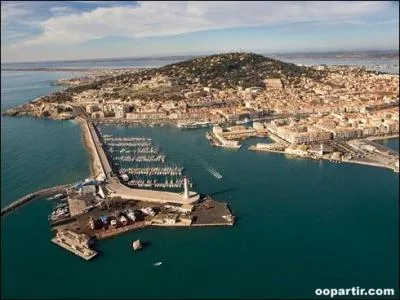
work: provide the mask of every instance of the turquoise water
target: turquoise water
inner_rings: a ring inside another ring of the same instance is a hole
[[[237,151],[210,147],[202,129],[183,131],[173,128],[104,128],[104,133],[148,136],[158,143],[171,161],[182,161],[187,172],[193,180],[197,191],[211,194],[218,200],[227,201],[239,218],[235,227],[208,228],[146,229],[99,242],[97,246],[102,255],[87,263],[51,243],[47,217],[50,211],[50,203],[39,200],[3,218],[1,223],[2,297],[9,298],[293,298],[314,297],[315,288],[349,288],[356,286],[367,288],[395,288],[398,296],[399,210],[399,190],[398,175],[390,170],[357,165],[291,159],[279,154],[253,152],[245,150],[254,140],[248,140],[243,148]],[[43,187],[84,178],[89,174],[88,156],[82,145],[80,129],[75,123],[32,119],[2,117],[2,167],[1,200],[2,206],[20,196]],[[29,90],[14,91],[13,98],[3,87],[4,75],[2,72],[2,104],[12,105],[37,97]],[[18,81],[29,87],[31,79],[41,81],[41,92],[52,89],[46,80],[55,74],[44,73],[30,77],[20,73]],[[152,244],[140,252],[132,253],[130,246],[132,240],[139,238]],[[206,171],[209,166],[219,171],[224,177],[219,181]],[[381,142],[398,149],[398,139]],[[164,261],[160,268],[153,267],[153,262]]]
[[[397,151],[398,152],[400,147],[399,143],[399,139],[387,139],[383,140],[377,141],[381,144],[392,149]]]
[[[2,206],[29,192],[61,183],[66,183],[87,176],[89,165],[87,152],[82,147],[80,127],[72,121],[59,122],[50,120],[36,119],[24,117],[16,118],[1,116],[1,202]],[[1,89],[1,107],[2,111],[10,107],[22,104],[39,96],[56,90],[61,87],[50,86],[52,80],[76,75],[80,73],[68,73],[32,72],[2,72]]]

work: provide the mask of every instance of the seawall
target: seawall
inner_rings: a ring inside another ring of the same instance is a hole
[[[11,212],[25,204],[29,203],[29,202],[41,197],[46,197],[54,195],[60,193],[65,192],[66,188],[71,187],[70,183],[65,185],[61,185],[37,191],[26,195],[8,205],[1,210],[1,216],[3,216]]]

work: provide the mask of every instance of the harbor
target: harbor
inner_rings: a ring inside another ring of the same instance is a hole
[[[71,242],[65,242],[65,232],[71,232],[77,235],[85,236],[99,240],[151,226],[162,227],[234,226],[235,218],[227,205],[214,200],[209,195],[202,195],[191,190],[194,185],[184,172],[184,167],[179,164],[166,161],[167,156],[161,152],[161,148],[153,143],[152,139],[148,137],[115,137],[108,135],[103,136],[101,128],[97,128],[93,123],[85,121],[88,135],[84,140],[91,152],[92,160],[100,162],[96,176],[75,183],[68,188],[65,193],[48,198],[53,204],[53,211],[49,216],[50,226],[57,236],[52,240],[62,247],[85,259],[90,259],[96,255],[94,251],[80,245],[71,246]],[[140,159],[146,151],[154,152],[153,157],[163,157],[163,159],[144,160]],[[210,174],[219,179],[223,177],[214,169],[210,167]],[[130,160],[120,156],[121,152],[130,154]]]
[[[99,254],[93,249],[95,241],[147,227],[191,227],[214,226],[234,226],[235,217],[226,203],[221,203],[208,196],[193,191],[194,185],[182,164],[169,161],[159,146],[154,144],[151,138],[138,136],[124,137],[117,137],[101,134],[102,130],[86,119],[77,120],[83,132],[83,141],[90,155],[92,176],[72,184],[63,185],[31,193],[13,202],[2,210],[2,217],[36,198],[46,198],[53,208],[48,217],[49,226],[54,234],[51,241],[62,248],[86,260],[91,260]],[[218,180],[223,176],[213,168],[209,167],[208,172]],[[129,155],[130,159],[125,158]]]

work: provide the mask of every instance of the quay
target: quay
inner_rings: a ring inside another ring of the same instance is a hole
[[[225,148],[232,149],[238,149],[242,146],[236,141],[232,141],[221,138],[217,136],[214,132],[210,131],[206,133],[206,136],[212,146]]]
[[[69,251],[77,255],[86,260],[89,260],[95,257],[98,253],[89,247],[91,239],[90,237],[84,234],[78,234],[72,231],[68,230],[58,231],[55,237],[51,239],[52,242]]]
[[[270,148],[257,147],[256,145],[252,145],[247,149],[255,151],[260,151],[276,153],[285,154],[285,151],[269,149]]]
[[[137,230],[143,228],[144,228],[150,225],[148,222],[144,221],[139,221],[130,225],[122,226],[124,227],[113,228],[106,230],[97,230],[93,232],[93,236],[97,238],[97,240],[99,240],[111,237],[130,231]]]
[[[395,172],[399,173],[399,153],[382,145],[367,139],[363,140],[351,140],[344,142],[331,142],[330,146],[337,149],[331,153],[326,154],[321,150],[324,153],[312,153],[307,150],[294,150],[290,147],[297,146],[293,144],[288,147],[287,145],[280,145],[281,141],[271,144],[260,144],[252,145],[248,148],[249,150],[271,152],[292,155],[296,157],[318,160],[327,160],[340,163],[344,162],[391,169]],[[306,145],[297,145],[306,147]]]
[[[70,187],[70,184],[65,184],[67,185],[62,185],[54,187],[48,188],[34,192],[24,196],[8,205],[1,210],[1,216],[3,216],[11,212],[25,204],[26,204],[38,198],[45,197],[47,197],[55,195],[59,193],[65,193],[68,187]]]
[[[78,216],[71,222],[53,226],[52,230],[58,233],[68,231],[75,232],[75,234],[83,234],[88,237],[92,237],[98,240],[109,238],[131,231],[138,230],[147,227],[191,227],[214,226],[233,226],[235,222],[235,218],[227,204],[218,202],[207,196],[194,205],[179,206],[156,203],[151,206],[158,212],[154,216],[150,216],[134,221],[131,220],[126,223],[120,223],[120,217],[115,217],[123,212],[124,202],[114,202],[114,206],[110,210],[104,211],[98,208],[88,213]],[[130,208],[137,211],[141,208],[148,207],[149,203],[139,202],[132,202]],[[105,225],[100,222],[101,216],[107,216],[109,221],[116,220],[116,226]],[[98,225],[91,227],[90,222],[91,218]]]

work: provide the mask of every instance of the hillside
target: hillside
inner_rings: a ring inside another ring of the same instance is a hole
[[[244,88],[264,85],[263,80],[267,78],[280,78],[285,81],[293,82],[301,76],[316,80],[320,80],[325,76],[325,72],[306,67],[284,62],[253,53],[228,53],[222,54],[200,57],[185,61],[168,65],[155,69],[146,70],[133,74],[124,74],[116,77],[123,84],[137,83],[145,80],[149,80],[155,76],[163,76],[167,77],[177,86],[187,87],[196,84],[221,89],[232,88],[236,89],[239,85]],[[106,83],[112,83],[109,79]]]
[[[204,86],[208,86],[218,88],[236,88],[241,85],[243,88],[255,86],[263,86],[263,80],[267,78],[279,78],[290,81],[295,81],[299,76],[303,76],[317,80],[321,79],[324,75],[324,72],[315,70],[311,68],[298,66],[291,63],[287,63],[260,55],[252,53],[226,53],[228,54],[213,55],[205,57],[201,57],[186,61],[165,66],[157,70],[157,73],[175,80],[180,85],[187,85],[199,83]]]

